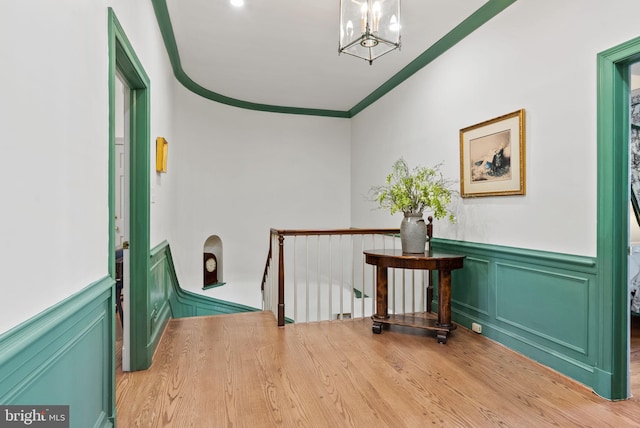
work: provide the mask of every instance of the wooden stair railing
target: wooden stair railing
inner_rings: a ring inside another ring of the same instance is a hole
[[[261,289],[263,296],[263,307],[265,300],[265,286],[270,277],[274,254],[277,252],[277,318],[279,326],[285,326],[285,259],[284,244],[286,236],[308,236],[335,235],[372,235],[399,236],[399,229],[374,228],[368,229],[353,229],[324,229],[320,230],[306,229],[297,230],[281,229],[271,229],[270,233],[269,248],[261,285]],[[428,235],[432,236],[432,224],[428,223]],[[432,293],[431,284],[431,275],[429,275],[429,288]],[[278,248],[273,248],[274,243],[276,236]],[[428,303],[432,297],[428,289]]]

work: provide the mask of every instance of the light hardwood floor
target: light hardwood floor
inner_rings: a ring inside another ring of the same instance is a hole
[[[370,319],[293,325],[278,329],[272,313],[257,312],[240,314],[170,320],[150,370],[128,373],[117,370],[117,424],[118,428],[139,427],[333,427],[547,427],[640,427],[640,400],[634,398],[625,401],[611,402],[599,397],[585,387],[490,340],[463,328],[455,330],[446,345],[441,345],[425,331],[394,327],[380,335],[372,334]],[[640,318],[632,321],[636,331],[632,334],[633,382],[640,397]]]

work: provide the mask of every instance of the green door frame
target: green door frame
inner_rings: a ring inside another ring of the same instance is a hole
[[[629,65],[640,60],[640,37],[599,53],[597,60],[598,83],[597,96],[597,154],[598,158],[597,189],[597,246],[599,306],[596,311],[601,315],[598,336],[598,358],[594,389],[600,395],[615,400],[628,398],[628,326],[629,322],[627,252],[629,241],[629,143]]]
[[[115,89],[116,69],[120,74],[131,91],[130,112],[131,121],[130,132],[130,196],[128,201],[130,209],[129,227],[130,243],[130,286],[129,306],[136,309],[130,311],[130,358],[131,370],[143,370],[151,365],[152,355],[149,301],[148,295],[150,271],[150,104],[150,81],[112,9],[108,9],[109,65],[108,80],[109,92],[109,267],[111,276],[115,278]]]

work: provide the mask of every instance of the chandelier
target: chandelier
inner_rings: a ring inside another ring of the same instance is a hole
[[[371,65],[373,60],[395,49],[399,49],[401,44],[400,31],[400,0],[340,0],[340,31],[339,54],[343,53],[364,59]]]

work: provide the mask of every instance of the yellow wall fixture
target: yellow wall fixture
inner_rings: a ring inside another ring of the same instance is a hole
[[[162,137],[157,137],[156,142],[156,171],[162,173],[166,173],[167,171],[168,142]]]

